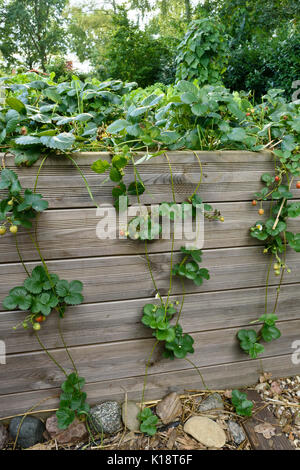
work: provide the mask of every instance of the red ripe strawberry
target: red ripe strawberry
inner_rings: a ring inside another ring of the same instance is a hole
[[[257,201],[255,200],[253,200],[252,203],[253,206],[256,206],[257,205]]]
[[[246,116],[250,116],[251,114],[252,113],[248,112],[247,111]]]
[[[296,184],[297,189],[300,189],[300,182],[299,180]]]
[[[40,323],[44,321],[45,321],[45,316],[43,315],[41,315],[36,318],[35,319],[36,322]]]
[[[279,176],[275,176],[275,181],[278,182],[279,182],[280,179]]]

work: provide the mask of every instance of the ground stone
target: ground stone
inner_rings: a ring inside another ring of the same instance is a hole
[[[223,429],[215,422],[211,419],[206,417],[194,416],[187,421],[184,426],[184,431],[189,434],[202,444],[210,448],[221,448],[225,445],[226,441],[226,435]]]
[[[156,407],[156,413],[161,419],[164,424],[167,424],[172,422],[182,414],[182,407],[180,399],[178,395],[174,391],[166,396],[160,401]]]
[[[6,427],[1,424],[0,425],[0,450],[4,448],[6,444],[8,437],[8,432],[6,428]]]
[[[211,410],[223,410],[224,408],[224,404],[221,396],[217,393],[213,393],[201,402],[198,408],[198,412],[205,412]]]
[[[67,429],[61,430],[63,429],[58,428],[58,424],[56,414],[47,419],[46,424],[46,429],[52,439],[56,439],[57,442],[61,444],[80,442],[84,441],[88,436],[88,432],[84,423],[84,422],[80,421],[76,418]]]
[[[128,401],[123,403],[122,408],[122,418],[123,422],[127,429],[131,431],[139,431],[140,427],[140,422],[137,417],[140,411],[140,409],[136,403],[132,401]]]
[[[92,408],[90,412],[91,422],[95,430],[100,433],[111,434],[116,432],[122,427],[121,416],[121,408],[118,402],[112,401],[108,401],[100,404]]]
[[[229,420],[228,423],[228,428],[234,442],[238,445],[242,443],[246,438],[245,434],[242,428],[239,424],[232,420]]]
[[[22,425],[21,425],[17,442],[18,445],[23,448],[27,448],[32,446],[42,441],[43,439],[43,434],[45,430],[45,426],[43,422],[37,418],[28,416],[23,420]],[[19,426],[23,417],[16,417],[11,420],[9,428],[9,432],[13,440],[15,440],[17,436]]]

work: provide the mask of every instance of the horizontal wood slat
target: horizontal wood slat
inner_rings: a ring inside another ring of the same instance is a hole
[[[69,346],[75,346],[143,338],[151,336],[151,331],[140,323],[143,306],[154,299],[145,299],[91,304],[69,307],[65,317],[62,323],[64,336]],[[181,322],[185,332],[189,333],[248,325],[251,321],[255,320],[264,309],[265,297],[265,288],[254,288],[186,295]],[[28,331],[24,332],[23,327],[13,330],[14,326],[23,320],[24,312],[15,312],[0,313],[0,325],[1,337],[6,339],[7,353],[16,353],[40,350],[40,347],[34,335]],[[277,313],[280,320],[294,320],[299,318],[299,309],[295,299],[298,295],[300,284],[283,286],[279,298]],[[40,333],[40,337],[49,348],[61,348],[61,340],[57,333],[57,315],[51,315],[47,320]],[[276,295],[276,287],[271,287],[268,296],[268,300],[270,308],[274,306]],[[170,302],[181,301],[181,296],[170,297]]]
[[[109,231],[107,236],[116,237],[115,239],[102,239],[97,237],[96,230],[97,224],[106,213],[97,215],[97,209],[69,209],[47,211],[40,216],[38,228],[38,237],[41,249],[46,259],[82,258],[92,256],[99,256],[141,254],[145,252],[144,242],[139,243],[131,239],[119,239],[119,229],[118,218],[115,222],[114,217],[107,216]],[[250,236],[249,227],[265,217],[258,216],[257,209],[247,202],[236,202],[234,203],[217,203],[216,208],[220,210],[225,219],[224,223],[217,221],[204,220],[204,248],[222,248],[227,247],[259,245],[259,241]],[[19,262],[14,238],[8,233],[1,238],[0,251],[0,262]],[[21,229],[18,235],[19,242],[24,260],[33,260],[40,258],[33,245],[32,241],[25,230]],[[148,244],[149,253],[171,251],[171,240],[160,239]],[[288,230],[296,232],[300,230],[299,219],[290,219]],[[175,250],[179,250],[184,243],[180,240],[175,240]],[[266,213],[269,205],[265,203]]]
[[[154,344],[155,339],[143,339],[113,343],[108,343],[89,346],[73,347],[71,351],[80,375],[84,376],[87,382],[95,382],[141,375],[145,372],[145,367]],[[47,389],[53,387],[58,387],[65,377],[53,364],[42,350],[41,352],[19,354],[7,356],[7,365],[2,365],[0,369],[0,388],[1,394],[14,393],[24,391]],[[238,328],[225,329],[193,334],[195,341],[194,346],[196,353],[192,360],[199,368],[203,367],[244,361],[246,368],[251,361],[246,354],[241,351],[235,338]],[[268,344],[265,352],[262,357],[276,356],[290,354],[293,341],[299,339],[300,320],[281,322],[280,327],[283,335],[278,340]],[[180,370],[190,368],[190,364],[184,360],[171,360],[162,358],[162,348],[159,344],[152,356],[150,373],[157,373]],[[70,372],[72,370],[64,349],[51,350],[51,354]],[[98,339],[95,335],[95,340],[101,340],[101,333]]]
[[[203,199],[208,202],[244,201],[253,199],[253,194],[261,188],[260,178],[263,173],[275,169],[271,152],[256,153],[248,152],[196,152],[202,162],[203,174],[201,193]],[[80,174],[72,165],[72,161],[62,157],[48,157],[38,179],[38,189],[49,202],[49,207],[53,208],[74,207],[90,207],[94,205],[90,199]],[[170,171],[167,160],[164,156],[159,156],[139,166],[139,172],[148,190],[143,195],[141,199],[143,203],[155,203],[172,200]],[[181,202],[191,195],[200,178],[200,167],[197,159],[192,152],[168,152],[173,174],[177,201]],[[107,175],[99,175],[93,172],[90,167],[92,162],[100,158],[110,160],[110,155],[106,153],[87,153],[75,157],[87,179],[98,204],[112,202],[111,189],[116,185],[109,182],[102,184]],[[12,158],[6,160],[7,168],[13,168],[22,179],[23,186],[33,188],[36,178],[37,164],[29,168],[15,168]],[[126,168],[124,181],[128,183],[134,180],[132,166]]]
[[[150,277],[145,255],[131,256],[122,256],[89,258],[65,261],[61,260],[48,262],[49,271],[58,273],[60,278],[69,280],[80,279],[84,285],[85,303],[114,300],[120,300],[155,296],[155,291]],[[199,287],[189,282],[185,283],[187,293],[211,291],[240,288],[263,286],[265,282],[267,267],[266,259],[262,255],[262,247],[247,247],[241,248],[206,250],[203,257],[203,266],[209,269],[211,278]],[[26,277],[22,264],[3,264],[0,276],[0,298],[6,296],[11,288],[17,285],[21,285]],[[158,283],[162,295],[167,293],[169,286],[170,262],[170,254],[150,254],[150,260],[155,278]],[[292,271],[285,279],[286,283],[299,283],[300,256],[296,256],[292,250],[288,250],[287,262]],[[182,286],[180,280],[175,277],[173,284],[173,295],[182,292]],[[182,259],[182,255],[178,253],[173,255],[173,262],[177,263]],[[277,284],[278,278],[272,273],[270,279],[270,285]],[[35,263],[27,263],[27,268],[32,269]]]
[[[107,399],[122,399],[125,389],[133,399],[140,398],[146,362],[153,344],[151,333],[140,322],[142,308],[145,303],[154,301],[155,291],[150,277],[144,252],[144,244],[128,240],[101,240],[96,237],[96,225],[99,219],[81,176],[68,159],[61,157],[48,157],[41,171],[37,189],[49,202],[50,209],[42,214],[39,221],[38,237],[50,271],[68,280],[79,279],[84,283],[84,305],[68,308],[62,327],[80,373],[87,379],[86,389],[91,404]],[[203,178],[200,193],[204,202],[212,202],[225,218],[225,222],[206,222],[203,261],[202,265],[210,270],[211,279],[198,288],[191,282],[185,282],[186,298],[181,322],[185,331],[191,333],[195,339],[195,354],[192,359],[201,370],[209,388],[233,387],[251,384],[256,381],[262,367],[276,376],[285,376],[299,372],[299,367],[291,362],[292,343],[299,338],[300,324],[299,299],[300,273],[300,255],[288,249],[287,263],[292,272],[285,275],[278,306],[282,338],[267,345],[261,360],[251,360],[239,349],[236,332],[263,313],[265,298],[265,284],[268,257],[263,257],[261,243],[249,236],[249,227],[259,219],[257,211],[249,202],[261,187],[260,178],[263,172],[274,172],[274,162],[271,152],[258,153],[234,151],[216,152],[197,152],[202,164]],[[40,348],[31,331],[11,330],[14,325],[23,319],[23,312],[2,312],[2,301],[12,287],[23,284],[25,273],[17,257],[12,237],[8,233],[0,241],[0,339],[7,341],[7,365],[0,365],[0,417],[24,411],[45,397],[58,393],[63,376]],[[186,360],[163,360],[157,348],[149,372],[146,398],[158,398],[168,392],[203,388],[199,375]],[[162,155],[138,166],[148,191],[142,195],[141,202],[146,204],[172,201],[170,173],[167,158]],[[177,202],[184,201],[194,190],[200,178],[200,166],[193,152],[167,152],[172,168]],[[73,155],[86,177],[98,203],[112,203],[111,183],[101,184],[106,176],[95,174],[89,166],[98,158],[110,160],[109,153],[86,153]],[[158,240],[148,245],[153,273],[162,295],[166,295],[169,287],[170,253],[171,240]],[[57,332],[55,313],[42,327],[41,338],[68,370],[70,366]],[[12,157],[5,156],[6,167],[17,172],[24,187],[33,188],[39,163],[30,168],[15,168]],[[37,256],[27,235],[21,229],[18,236],[21,251],[30,270],[37,264]],[[278,280],[271,269],[269,297],[270,309],[274,304]],[[173,279],[172,301],[181,300],[182,286],[179,280]],[[299,232],[299,218],[290,221],[289,230]],[[126,169],[125,183],[134,181],[132,167]],[[47,402],[47,408],[58,404],[55,398]],[[173,263],[182,259],[180,253],[174,253]],[[175,250],[179,251],[182,241],[175,240]],[[267,214],[268,202],[264,205]]]
[[[299,366],[293,365],[290,354],[273,358],[265,358],[249,361],[246,366],[245,362],[238,362],[213,366],[204,367],[200,370],[209,389],[224,389],[224,383],[227,388],[235,388],[254,384],[260,374],[264,371],[272,371],[274,377],[283,377],[299,373]],[[181,394],[188,390],[203,390],[204,387],[198,374],[195,369],[178,370],[180,371],[148,375],[145,400],[157,399],[173,391]],[[110,380],[87,384],[85,388],[91,405],[98,404],[105,400],[124,400],[126,391],[129,399],[134,399],[140,402],[144,376],[136,376],[131,378]],[[60,391],[58,388],[40,390],[0,396],[0,417],[7,417],[19,413],[25,412],[33,406],[38,410],[52,409],[58,406],[58,398],[51,398],[59,395]],[[42,405],[36,406],[41,400],[48,398]]]

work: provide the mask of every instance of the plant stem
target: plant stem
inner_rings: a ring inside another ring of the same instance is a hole
[[[149,356],[146,366],[145,371],[144,377],[144,381],[142,393],[142,398],[141,403],[143,406],[144,400],[144,398],[147,381],[148,371],[151,361],[154,351],[159,342],[160,341],[156,341],[154,344]]]
[[[168,162],[169,170],[170,170],[171,184],[172,190],[173,202],[176,204],[175,190],[174,187],[173,174],[172,169],[169,158],[167,154],[168,153],[164,153],[165,156]]]
[[[29,271],[27,269],[24,261],[20,251],[17,237],[17,234],[15,234],[15,240],[17,252],[22,265],[28,277],[30,277]]]
[[[66,155],[66,156],[74,165],[80,174],[84,182],[87,189],[89,195],[91,199],[97,208],[99,208],[99,206],[95,200],[89,185],[82,171],[76,162],[70,155]]]
[[[175,229],[173,230],[172,239],[171,253],[170,268],[170,278],[169,287],[166,304],[165,305],[165,315],[164,317],[166,318],[168,303],[172,288],[173,267],[173,259],[174,247],[175,233]],[[164,154],[168,162],[170,172],[173,200],[174,204],[176,204],[176,200],[174,184],[173,175],[171,164],[168,156],[166,152]]]
[[[37,188],[38,179],[42,168],[44,163],[48,156],[47,154],[43,159],[39,167],[36,177],[35,181],[34,190],[33,192],[35,193]]]
[[[281,287],[283,279],[285,272],[285,268],[282,269],[280,280],[277,289],[277,293],[273,310],[273,314],[275,314],[277,308],[280,292]],[[285,267],[286,257],[286,249],[287,245],[286,238],[286,232],[284,232],[284,265]]]
[[[203,385],[206,390],[208,390],[208,388],[205,382],[201,372],[200,371],[200,370],[191,360],[186,357],[185,356],[185,360],[191,364],[196,370],[200,377],[202,381]]]
[[[265,297],[265,314],[267,313],[268,295],[268,290],[269,282],[270,272],[273,260],[273,255],[271,255],[271,256],[268,268],[266,280]]]
[[[60,317],[59,315],[58,318],[58,328],[61,339],[67,354],[71,362],[75,372],[77,375],[78,376],[79,374],[73,359],[70,353],[64,338],[61,326]]]
[[[37,340],[44,351],[48,356],[62,372],[67,378],[68,376],[68,375],[64,368],[60,365],[47,349],[42,342],[37,332],[35,331],[34,330],[35,337],[36,335]]]
[[[189,199],[192,199],[193,197],[197,192],[202,182],[203,172],[202,165],[201,161],[199,157],[195,151],[193,151],[193,152],[197,159],[200,167],[200,173],[201,171],[200,178],[200,179],[193,193]]]
[[[149,257],[148,253],[147,244],[147,240],[145,240],[145,253],[147,262],[150,275],[156,292],[160,300],[162,305],[164,304],[163,300],[161,296],[157,287],[157,285],[154,278],[153,274]]]
[[[182,300],[179,312],[177,318],[176,322],[175,327],[178,325],[182,311],[184,303],[185,297],[185,286],[184,281],[185,280],[181,279],[182,287],[183,291]]]
[[[285,197],[282,201],[281,205],[279,210],[275,221],[273,225],[272,230],[276,230],[275,229],[278,223],[280,215],[282,211],[284,205],[287,199]],[[289,191],[291,186],[291,185],[293,181],[294,176],[293,178],[292,176],[290,183],[289,184]]]

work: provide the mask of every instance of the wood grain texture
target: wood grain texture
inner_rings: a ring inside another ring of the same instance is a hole
[[[83,282],[85,303],[104,301],[129,299],[155,296],[155,291],[149,273],[147,263],[144,255],[101,257],[70,260],[49,261],[48,265],[50,272],[58,273],[61,279],[73,280],[78,278]],[[265,282],[267,267],[266,259],[262,256],[262,247],[247,247],[240,248],[205,250],[202,265],[210,270],[210,280],[205,282],[199,288],[192,283],[186,282],[186,292],[189,293],[264,286]],[[4,298],[15,285],[22,285],[25,278],[24,271],[21,263],[2,264],[0,276],[0,298]],[[169,288],[170,254],[150,254],[150,260],[154,275],[162,295],[166,294]],[[285,279],[286,283],[299,283],[300,261],[300,256],[288,249],[287,262],[292,271]],[[175,277],[173,284],[173,294],[182,293],[182,286],[180,280]],[[270,285],[278,284],[278,278],[272,273],[270,279]],[[181,253],[175,253],[173,257],[174,264],[182,259]],[[27,268],[32,269],[37,263],[27,263]]]
[[[151,331],[140,323],[143,306],[147,303],[153,302],[152,298],[125,301],[107,302],[69,307],[62,325],[65,339],[69,346],[76,346],[110,342],[144,338],[151,337]],[[226,328],[247,326],[264,311],[265,293],[265,288],[252,288],[208,293],[186,295],[181,321],[184,331],[190,333]],[[6,341],[6,350],[8,354],[41,350],[34,335],[28,331],[24,332],[23,327],[13,330],[14,326],[23,320],[25,313],[18,311],[4,312],[0,314],[0,327],[1,335]],[[277,313],[280,320],[294,320],[299,318],[299,309],[295,299],[298,295],[300,284],[283,286],[279,298]],[[54,314],[49,317],[40,332],[40,336],[45,344],[50,348],[61,348],[61,341],[57,333],[57,316]],[[271,309],[274,305],[276,294],[276,287],[269,289],[268,301]],[[181,303],[181,295],[170,299],[173,303],[177,300]],[[232,338],[233,343],[237,340]]]
[[[252,415],[253,416],[243,422],[243,426],[244,428],[253,450],[286,450],[290,451],[296,449],[291,442],[281,430],[282,427],[279,421],[269,409],[264,406],[265,404],[258,393],[254,390],[247,393],[247,398],[253,401],[254,405]],[[262,433],[257,433],[255,430],[255,426],[263,423],[274,426],[276,434],[269,439],[265,438]]]
[[[95,227],[99,220],[81,177],[70,161],[62,157],[47,159],[40,175],[38,189],[50,203],[51,210],[41,214],[38,235],[51,272],[56,272],[66,280],[81,279],[84,285],[85,304],[68,309],[63,328],[79,371],[87,380],[86,388],[92,404],[108,398],[122,398],[125,388],[129,393],[129,398],[137,398],[141,391],[146,361],[153,344],[150,334],[140,323],[142,305],[153,300],[155,293],[144,254],[144,244],[126,240],[101,240],[96,237]],[[250,360],[240,350],[235,336],[238,330],[263,313],[267,258],[262,257],[262,244],[249,236],[249,226],[260,218],[249,202],[260,188],[261,173],[273,171],[274,163],[270,153],[230,152],[197,152],[203,168],[202,198],[222,211],[226,221],[206,223],[203,267],[210,269],[211,279],[198,288],[186,281],[186,299],[182,321],[185,331],[194,334],[196,355],[191,359],[203,370],[208,386],[213,388],[245,385],[256,381],[261,366],[277,375],[288,375],[298,373],[299,367],[291,363],[292,342],[299,338],[300,314],[296,307],[299,303],[300,267],[300,255],[288,250],[287,263],[293,272],[285,277],[278,308],[283,336],[267,346],[262,362]],[[23,318],[22,312],[5,312],[0,310],[0,338],[7,341],[7,365],[0,365],[0,416],[22,411],[44,397],[56,394],[63,377],[40,348],[30,332],[12,331],[11,327]],[[162,359],[158,349],[153,358],[147,389],[147,398],[157,398],[172,390],[183,392],[184,388],[203,388],[198,374],[186,360],[169,361]],[[165,156],[160,156],[139,166],[139,171],[149,190],[142,197],[142,203],[157,203],[172,200],[169,169]],[[168,152],[173,171],[177,202],[185,200],[193,191],[199,180],[200,170],[197,159],[192,152]],[[12,287],[23,284],[25,274],[16,256],[12,238],[7,235],[1,239],[0,254],[0,300],[4,298]],[[160,240],[148,245],[153,273],[162,295],[166,295],[169,285],[170,253],[170,240]],[[87,178],[98,203],[112,203],[111,184],[101,184],[104,177],[91,171],[90,166],[97,159],[111,159],[107,153],[74,155]],[[41,338],[68,370],[70,366],[57,334],[55,314],[47,322],[47,332],[41,332]],[[6,158],[6,166],[18,172],[24,187],[33,187],[39,162],[31,168],[15,168],[12,159]],[[27,236],[19,233],[20,248],[31,270],[36,264],[37,257]],[[271,270],[269,301],[274,304],[278,279]],[[181,300],[182,284],[174,279],[172,300]],[[125,182],[134,180],[131,165],[126,170]],[[293,219],[289,230],[299,231],[299,219]],[[182,245],[182,241],[175,241],[175,251]],[[174,264],[183,258],[175,253]]]
[[[271,371],[274,378],[294,375],[299,373],[299,366],[293,365],[290,354],[271,358],[265,358],[244,362],[238,362],[200,368],[207,386],[212,389],[236,388],[254,384],[263,371]],[[162,397],[166,394],[174,391],[182,394],[191,390],[195,391],[204,389],[201,379],[194,368],[187,369],[148,375],[145,400],[154,400]],[[85,387],[90,405],[98,404],[105,400],[115,400],[124,401],[126,391],[129,399],[140,401],[144,376],[134,376],[136,377],[111,379],[93,383],[88,383]],[[0,417],[5,417],[24,412],[36,405],[43,399],[48,398],[46,402],[36,407],[36,409],[50,409],[58,406],[58,398],[50,398],[54,396],[58,397],[60,392],[59,388],[48,389],[4,395],[0,396]]]
[[[151,350],[154,344],[154,339],[135,340],[91,345],[71,348],[72,355],[80,375],[84,377],[88,383],[120,378],[130,377],[143,374]],[[6,365],[2,365],[0,369],[0,393],[4,394],[58,387],[65,377],[53,364],[43,351],[8,355]],[[251,360],[247,355],[240,350],[238,343],[235,339],[238,329],[233,327],[228,329],[216,330],[193,334],[195,354],[193,356],[193,362],[199,367],[211,366],[235,362],[244,361],[246,368]],[[282,335],[278,340],[268,344],[264,353],[261,357],[274,357],[291,353],[291,344],[299,338],[300,319],[289,321],[284,321],[280,323]],[[171,361],[162,357],[162,346],[160,343],[155,350],[151,362],[150,373],[158,373],[185,369],[191,366],[186,360],[177,360]],[[50,350],[55,359],[71,372],[70,365],[64,349]],[[101,342],[101,332],[97,338],[95,334],[95,343]]]
[[[253,194],[261,188],[260,178],[263,172],[273,171],[274,167],[273,158],[270,152],[257,153],[249,152],[197,152],[202,163],[203,177],[201,188],[201,195],[206,202],[247,201],[253,199]],[[94,205],[90,199],[81,176],[73,166],[72,162],[64,157],[48,157],[39,176],[38,189],[49,202],[49,207],[53,208],[74,207],[90,207]],[[139,165],[139,172],[148,190],[141,198],[142,203],[155,203],[172,200],[170,172],[167,160],[163,155]],[[200,178],[200,170],[198,161],[193,152],[168,152],[173,174],[177,201],[181,202],[191,195]],[[80,166],[88,181],[97,203],[112,203],[111,188],[116,185],[109,182],[102,184],[107,175],[99,175],[93,172],[90,167],[92,162],[100,158],[110,160],[109,153],[83,153],[74,157]],[[29,168],[15,168],[12,158],[6,160],[7,167],[15,170],[20,177],[24,187],[33,188],[35,182],[38,163]],[[134,180],[132,165],[127,166],[124,180],[126,184]]]
[[[59,259],[92,257],[99,256],[141,254],[145,252],[144,243],[139,243],[131,239],[119,239],[119,221],[105,212],[97,215],[97,209],[67,209],[63,210],[53,210],[44,212],[39,218],[38,233],[39,243],[45,259]],[[249,246],[263,244],[250,236],[250,226],[255,224],[258,219],[263,220],[267,216],[261,217],[257,215],[257,208],[246,202],[236,202],[232,203],[217,203],[216,207],[220,210],[225,220],[224,222],[204,220],[204,248],[219,248]],[[0,251],[0,262],[19,262],[14,238],[8,233],[1,238]],[[18,238],[24,260],[31,260],[40,259],[26,230],[21,229],[18,234]],[[160,239],[148,244],[148,253],[171,251],[171,240]],[[109,231],[106,239],[98,238],[96,231],[97,224],[104,216],[107,217]],[[295,232],[300,231],[300,218],[289,220],[288,230]],[[175,240],[175,250],[179,250],[184,243],[182,240]],[[270,204],[265,204],[266,215]]]

